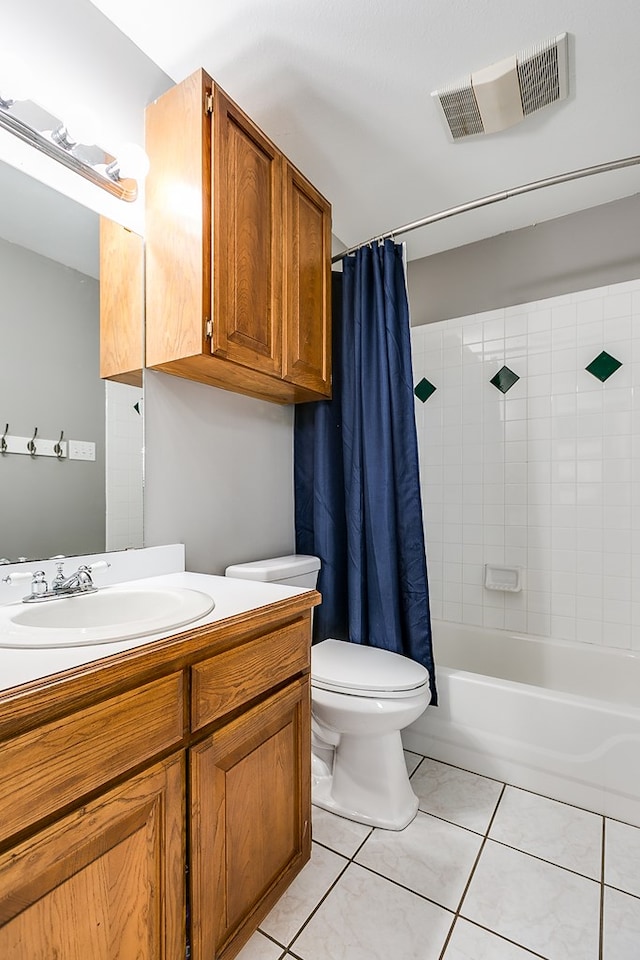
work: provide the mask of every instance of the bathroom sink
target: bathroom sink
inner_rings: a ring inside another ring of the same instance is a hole
[[[14,603],[0,608],[0,647],[36,648],[67,647],[124,640],[173,630],[199,619],[209,613],[214,607],[214,602],[210,596],[199,591],[185,588],[119,587],[104,587],[96,593],[55,599],[38,603]]]

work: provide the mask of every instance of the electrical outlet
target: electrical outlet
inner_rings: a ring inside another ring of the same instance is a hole
[[[73,460],[78,460],[95,461],[96,457],[96,447],[95,442],[75,440],[68,440],[68,459]]]

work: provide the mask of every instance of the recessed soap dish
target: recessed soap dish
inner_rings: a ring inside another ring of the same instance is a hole
[[[484,585],[486,589],[510,592],[519,592],[522,588],[522,568],[518,567],[514,567],[500,566],[492,564],[485,564],[484,573]]]

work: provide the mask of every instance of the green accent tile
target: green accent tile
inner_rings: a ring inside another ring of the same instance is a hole
[[[604,383],[608,378],[622,366],[622,363],[605,351],[602,351],[585,369],[595,377]]]
[[[416,386],[414,392],[417,397],[424,403],[436,390],[436,387],[424,377]]]
[[[490,381],[495,386],[504,394],[521,378],[506,366],[503,366]]]

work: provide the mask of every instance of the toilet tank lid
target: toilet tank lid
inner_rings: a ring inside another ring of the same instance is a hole
[[[424,666],[409,658],[387,650],[365,645],[332,639],[328,639],[312,646],[311,657],[311,681],[327,688],[361,691],[410,691],[422,686],[429,680],[429,674]]]
[[[225,576],[266,582],[282,580],[318,571],[320,567],[320,559],[314,556],[294,554],[280,557],[230,565],[225,571]]]

